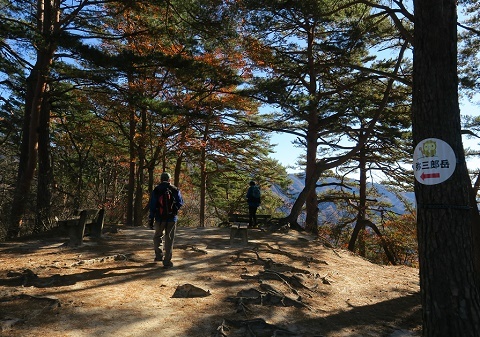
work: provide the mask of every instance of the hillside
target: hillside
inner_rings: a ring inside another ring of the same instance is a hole
[[[405,337],[420,336],[421,317],[419,299],[418,271],[404,266],[381,266],[372,264],[346,251],[330,249],[306,235],[291,231],[287,233],[267,233],[257,229],[249,231],[249,245],[229,244],[229,228],[178,228],[172,269],[165,270],[153,262],[151,238],[153,232],[144,228],[120,227],[97,241],[87,240],[80,248],[70,248],[64,245],[66,238],[46,238],[0,244],[0,321],[2,325],[2,336],[10,337],[17,336],[81,337],[94,336],[179,337],[235,336],[372,337]]]

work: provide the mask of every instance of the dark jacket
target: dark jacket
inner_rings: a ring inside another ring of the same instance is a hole
[[[257,190],[259,195],[260,195],[260,191],[258,187],[259,186],[254,185],[249,187],[246,196],[248,205],[250,206],[248,207],[259,207],[261,203],[261,201],[260,197],[256,198],[254,196],[254,192],[255,188]]]
[[[170,222],[175,222],[178,220],[177,213],[180,208],[184,205],[184,201],[181,194],[180,190],[176,187],[167,182],[163,182],[155,187],[156,188],[152,191],[149,206],[150,210],[149,219],[155,218],[156,222],[161,220],[159,216],[156,211],[158,198],[168,187],[172,192],[173,197],[175,200],[174,209],[175,207],[175,214],[171,217],[166,220]]]

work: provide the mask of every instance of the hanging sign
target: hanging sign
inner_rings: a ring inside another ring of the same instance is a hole
[[[414,156],[413,165],[416,180],[422,184],[429,185],[433,185],[441,183],[448,179],[453,174],[456,164],[456,157],[450,145],[442,140],[434,138],[427,138],[418,143],[414,151]]]

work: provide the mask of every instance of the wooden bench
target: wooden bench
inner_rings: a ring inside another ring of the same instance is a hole
[[[102,233],[105,215],[105,209],[84,209],[82,210],[76,210],[73,215],[73,216],[67,219],[59,221],[59,225],[67,227],[69,239],[68,246],[77,246],[82,245],[86,230],[92,238],[100,238]]]
[[[249,214],[229,214],[228,219],[230,226],[230,244],[233,244],[236,238],[240,237],[242,244],[248,244],[248,234],[247,230],[249,225]],[[265,224],[269,223],[271,219],[271,215],[263,215],[257,214],[256,216],[257,220],[257,224]]]

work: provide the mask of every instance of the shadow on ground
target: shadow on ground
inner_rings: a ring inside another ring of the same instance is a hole
[[[81,337],[86,336],[193,337],[277,336],[372,337],[389,336],[398,331],[410,332],[407,336],[418,336],[421,323],[417,271],[408,269],[390,269],[377,266],[344,252],[323,247],[320,242],[300,233],[267,233],[257,229],[249,231],[249,243],[229,245],[229,228],[178,228],[174,256],[175,268],[166,271],[153,262],[152,238],[153,232],[147,229],[120,226],[117,230],[107,231],[99,241],[86,238],[83,246],[74,248],[64,245],[66,237],[45,237],[0,244],[0,317],[4,336],[34,336],[45,334],[54,337],[64,336]],[[187,282],[208,290],[208,296],[201,298],[175,298],[175,289]],[[395,281],[396,271],[402,271],[403,277]],[[366,273],[373,281],[366,284]]]

